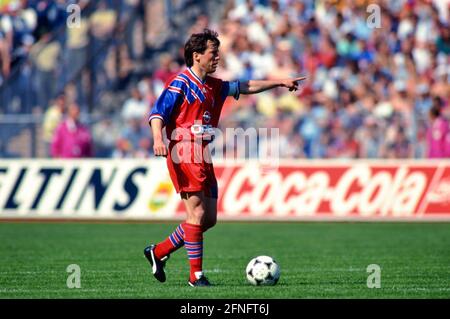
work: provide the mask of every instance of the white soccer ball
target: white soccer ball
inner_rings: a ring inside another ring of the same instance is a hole
[[[246,275],[249,282],[254,285],[265,285],[269,286],[274,285],[278,282],[280,275],[280,268],[276,261],[272,257],[266,256],[259,256],[252,259],[248,264],[246,268]]]

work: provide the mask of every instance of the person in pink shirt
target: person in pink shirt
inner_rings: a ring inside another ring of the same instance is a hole
[[[69,104],[67,118],[58,126],[53,137],[51,148],[51,155],[55,158],[76,158],[93,157],[93,144],[91,134],[88,128],[79,122],[80,112],[79,106],[75,103]]]
[[[440,106],[434,106],[429,110],[430,121],[430,125],[427,132],[427,144],[428,150],[427,154],[428,158],[444,158],[449,156],[446,143],[450,133],[449,124],[441,115]]]

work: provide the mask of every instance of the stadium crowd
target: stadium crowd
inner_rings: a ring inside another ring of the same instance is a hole
[[[378,11],[367,11],[370,1],[330,0],[227,0],[218,19],[202,14],[190,29],[183,31],[187,36],[206,27],[218,30],[221,42],[221,62],[216,76],[225,80],[268,79],[304,75],[308,77],[298,94],[277,90],[253,96],[241,96],[237,102],[231,99],[224,106],[220,128],[280,128],[280,157],[287,158],[407,158],[450,157],[450,84],[450,2],[434,0],[377,1]],[[96,157],[148,157],[152,155],[152,142],[147,120],[150,109],[168,78],[183,68],[183,40],[179,44],[180,50],[175,54],[161,54],[156,69],[139,77],[127,88],[129,95],[121,109],[115,110],[115,115],[91,125]],[[236,148],[233,155],[244,156],[243,150]],[[53,118],[55,123],[62,120],[59,115]],[[46,132],[51,137],[54,128]]]
[[[332,158],[421,158],[438,154],[443,157],[450,157],[450,139],[448,124],[436,124],[429,114],[441,113],[437,117],[439,121],[450,116],[449,100],[450,94],[450,51],[449,4],[442,6],[443,1],[380,1],[380,27],[369,26],[368,1],[267,1],[263,4],[256,1],[236,1],[226,12],[224,18],[217,27],[221,35],[224,68],[217,76],[227,78],[279,78],[302,73],[309,77],[305,88],[298,97],[282,92],[253,97],[242,97],[237,106],[221,125],[228,126],[280,127],[283,139],[282,157]],[[433,142],[438,136],[441,143]],[[434,150],[439,144],[442,150]]]

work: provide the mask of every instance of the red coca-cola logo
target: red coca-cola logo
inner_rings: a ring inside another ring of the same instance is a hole
[[[269,170],[254,163],[215,165],[219,186],[218,212],[222,217],[233,218],[308,218],[357,218],[419,218],[436,215],[443,217],[450,214],[450,203],[447,191],[450,178],[450,165],[425,165],[405,163],[383,164],[374,164],[370,162],[355,162],[348,164],[313,165],[308,162],[300,162],[287,165],[282,163],[277,169]],[[181,205],[178,212],[185,211]]]
[[[346,216],[356,213],[362,216],[387,215],[407,216],[415,213],[429,181],[427,174],[419,171],[412,171],[405,167],[384,170],[371,168],[367,165],[358,165],[353,167],[319,168],[312,170],[299,168],[295,169],[282,167],[277,171],[261,174],[260,170],[254,164],[237,169],[227,184],[221,199],[221,208],[229,215],[237,215],[243,213],[248,213],[255,216],[269,213],[280,217],[289,215],[302,216],[310,216],[320,213],[330,213],[336,216]]]

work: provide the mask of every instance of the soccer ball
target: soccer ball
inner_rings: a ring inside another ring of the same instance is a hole
[[[265,285],[269,286],[274,285],[278,282],[280,275],[280,268],[276,261],[272,257],[266,256],[259,256],[252,259],[248,264],[246,268],[246,275],[249,282],[254,285]]]

